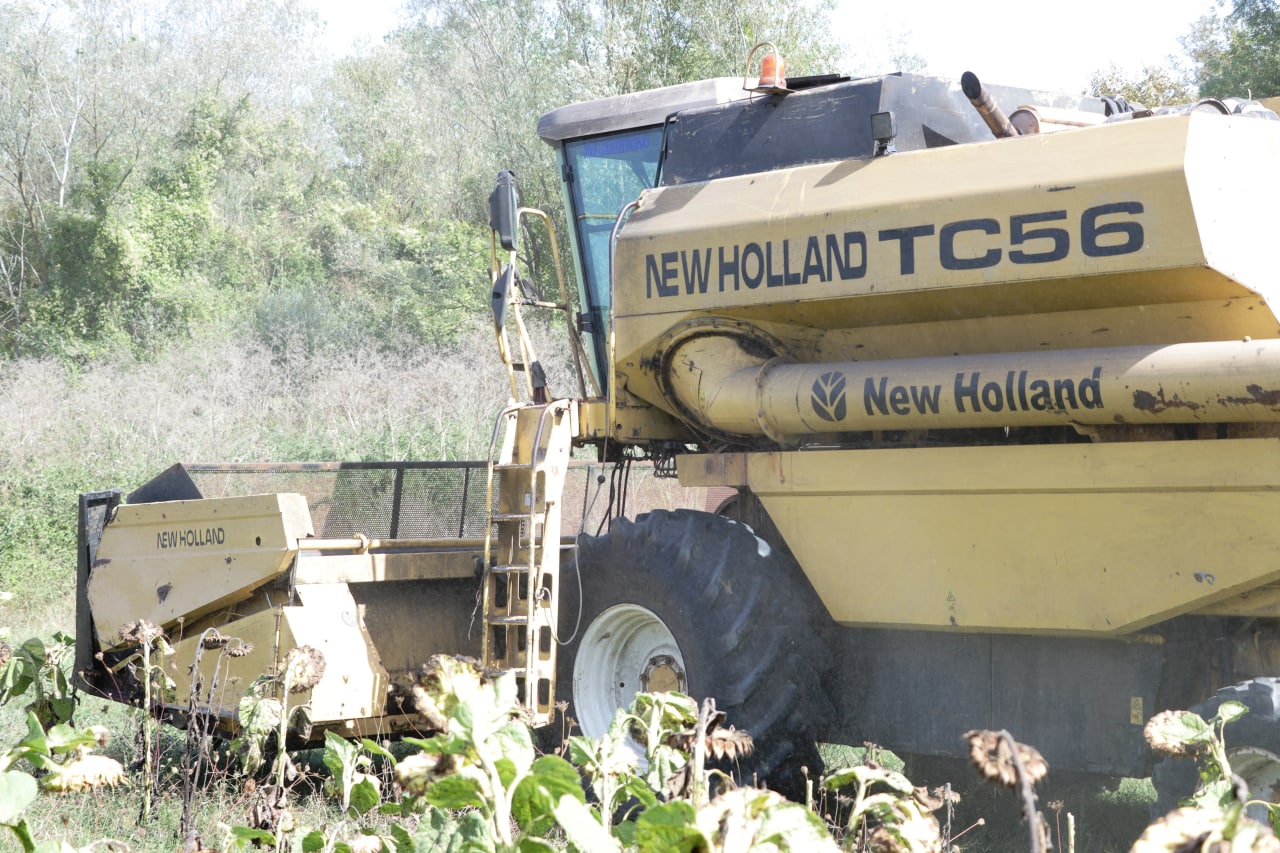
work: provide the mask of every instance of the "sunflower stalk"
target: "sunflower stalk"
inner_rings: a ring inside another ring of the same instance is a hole
[[[1041,825],[1042,818],[1036,808],[1037,799],[1034,789],[1034,781],[1023,761],[1019,745],[1007,730],[1001,730],[997,735],[1004,741],[1016,772],[1019,793],[1022,804],[1023,816],[1029,829],[1031,845],[1031,853],[1047,853],[1044,841],[1045,833]]]

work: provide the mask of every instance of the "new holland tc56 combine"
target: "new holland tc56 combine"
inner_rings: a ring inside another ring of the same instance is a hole
[[[118,491],[83,496],[77,671],[84,689],[138,703],[141,686],[113,664],[133,653],[119,627],[142,618],[163,627],[184,662],[207,627],[253,642],[205,708],[230,732],[244,687],[300,644],[320,649],[327,666],[293,735],[407,733],[425,725],[404,700],[418,667],[433,653],[474,654],[490,673],[515,672],[531,719],[548,724],[560,699],[585,733],[597,736],[637,690],[676,689],[717,702],[759,745],[746,770],[787,788],[819,739],[877,743],[909,756],[962,754],[966,728],[1006,728],[1039,747],[1056,771],[1138,776],[1151,770],[1142,724],[1157,711],[1238,697],[1252,712],[1227,730],[1237,769],[1265,797],[1280,771],[1280,314],[1280,270],[1272,253],[1280,185],[1280,121],[1259,103],[1209,100],[1172,110],[1138,110],[1118,100],[1070,97],[901,74],[864,79],[710,80],[562,107],[538,123],[560,164],[578,299],[537,294],[521,266],[522,226],[547,216],[519,207],[509,172],[493,193],[493,312],[514,403],[500,414],[487,463],[301,466],[273,475],[252,466],[234,489],[220,468],[176,467],[123,500]],[[570,462],[573,449],[591,446],[606,465],[642,458],[716,503],[584,525],[596,474]],[[525,333],[524,314],[537,307],[564,311],[579,383],[552,389]],[[1156,771],[1164,796],[1183,794],[1194,774],[1173,761]],[[164,710],[181,722],[191,677],[183,663]]]

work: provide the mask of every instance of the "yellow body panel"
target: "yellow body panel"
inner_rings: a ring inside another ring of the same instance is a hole
[[[843,624],[979,631],[1111,635],[1127,634],[1175,615],[1210,608],[1225,612],[1244,593],[1280,580],[1280,442],[1269,439],[762,453],[680,458],[681,481],[689,485],[748,486],[760,499],[835,620]]]
[[[325,661],[324,675],[312,690],[289,696],[291,707],[306,706],[309,725],[340,729],[365,717],[381,717],[386,707],[389,677],[363,624],[363,615],[345,583],[299,585],[296,589],[298,604],[273,606],[239,619],[226,615],[216,621],[221,634],[235,639],[229,648],[252,647],[247,655],[231,657],[215,649],[197,650],[205,625],[197,625],[182,634],[173,633],[175,651],[166,670],[175,684],[170,697],[185,708],[190,692],[190,664],[199,657],[202,680],[199,701],[225,722],[224,727],[233,728],[239,702],[256,677],[278,673],[289,651],[304,644],[320,651]]]
[[[1032,137],[903,153],[875,159],[819,164],[648,191],[622,231],[617,247],[614,298],[617,379],[629,392],[678,414],[670,387],[691,361],[679,349],[700,323],[714,317],[747,324],[769,343],[749,348],[759,363],[775,355],[803,364],[936,358],[993,353],[1034,353],[1280,337],[1280,321],[1271,307],[1280,294],[1270,252],[1270,203],[1280,192],[1280,126],[1275,122],[1195,114],[1146,119]],[[1232,163],[1251,163],[1247,179],[1227,180]]]
[[[313,534],[311,520],[305,499],[296,493],[214,499],[121,505],[103,533],[88,585],[88,595],[99,640],[104,649],[114,646],[120,626],[142,618],[167,629],[180,617],[189,621],[231,603],[248,598],[251,590],[286,570],[296,553],[296,539]]]
[[[389,684],[388,675],[364,627],[362,615],[346,583],[298,585],[297,590],[300,606],[283,607],[282,648],[286,650],[307,644],[323,653],[326,665],[324,675],[310,693],[309,719],[315,725],[381,715],[385,709]]]

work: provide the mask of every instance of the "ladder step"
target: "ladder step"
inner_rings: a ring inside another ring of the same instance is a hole
[[[513,471],[517,470],[530,471],[534,468],[534,463],[495,463],[492,468],[496,471]]]
[[[528,564],[505,564],[501,565],[496,565],[489,568],[489,573],[502,574],[528,573],[534,570]]]
[[[492,513],[490,517],[491,522],[508,521],[526,521],[535,516],[543,515],[543,513],[525,512],[519,513]]]
[[[522,616],[486,617],[486,623],[493,625],[529,625],[532,614],[528,615]]]
[[[527,668],[523,667],[516,667],[514,668],[486,668],[483,673],[489,677],[494,678],[509,674],[513,674],[519,676],[527,675]]]

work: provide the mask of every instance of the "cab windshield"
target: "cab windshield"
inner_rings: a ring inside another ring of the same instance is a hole
[[[610,304],[609,263],[609,238],[614,223],[622,208],[655,182],[662,138],[662,127],[653,127],[568,142],[564,146],[569,181],[568,186],[580,265],[584,279],[584,310],[588,314],[598,379],[607,383],[607,322]]]

